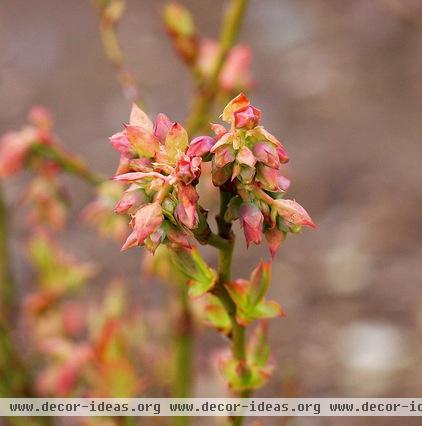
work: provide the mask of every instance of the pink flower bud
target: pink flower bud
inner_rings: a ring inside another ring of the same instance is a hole
[[[215,40],[208,38],[201,38],[199,44],[198,55],[196,63],[201,72],[204,76],[209,77],[212,73],[215,62],[216,56],[217,58],[219,48],[217,43]]]
[[[168,133],[170,129],[173,125],[174,123],[171,121],[169,119],[165,114],[161,113],[159,113],[156,118],[155,122],[154,131],[154,135],[161,143],[165,143],[164,142]]]
[[[252,149],[256,160],[272,168],[279,169],[280,163],[277,151],[275,147],[267,143],[263,142],[259,142],[254,145]]]
[[[234,112],[246,107],[250,105],[250,102],[248,98],[242,93],[240,93],[240,94],[230,101],[226,106],[223,111],[222,118],[225,122],[230,123],[232,123],[233,119],[233,114]]]
[[[219,124],[217,124],[211,123],[210,126],[215,135],[215,140],[217,140],[218,141],[221,137],[227,133],[227,129],[223,126]]]
[[[252,85],[252,78],[250,70],[252,58],[252,53],[250,47],[247,45],[239,45],[232,48],[229,53],[227,60],[220,77],[220,84],[223,89],[227,91],[244,90],[249,89]]]
[[[279,213],[283,218],[286,222],[293,224],[298,225],[308,226],[314,229],[316,226],[307,212],[300,204],[293,200],[278,199],[274,201],[274,205]]]
[[[282,232],[275,227],[270,229],[265,232],[265,235],[268,245],[272,258],[274,258],[277,251],[283,242],[285,238],[285,236],[283,232]]]
[[[171,243],[172,243],[185,248],[191,248],[191,246],[185,233],[173,227],[170,227],[167,232],[167,237]]]
[[[151,134],[153,129],[153,125],[151,121],[145,112],[140,109],[135,103],[133,103],[131,112],[130,117],[130,125],[135,126],[141,127],[142,128],[147,132]]]
[[[123,213],[131,213],[138,208],[144,203],[146,202],[146,197],[142,192],[136,185],[132,185],[123,195],[117,204],[114,210],[115,212],[120,214]]]
[[[279,188],[284,191],[287,191],[290,186],[291,181],[287,178],[281,175],[279,175],[277,180]]]
[[[288,154],[287,153],[283,146],[280,144],[281,145],[277,145],[276,148],[279,159],[282,164],[287,163],[289,160]]]
[[[250,243],[260,244],[262,239],[263,221],[263,216],[261,212],[255,205],[251,204],[243,204],[240,208],[240,221],[243,228],[247,246],[249,247]]]
[[[25,162],[32,144],[36,142],[36,131],[32,128],[28,128],[18,132],[14,132],[6,133],[0,140],[0,178],[9,176],[21,170]]]
[[[135,152],[138,156],[143,157],[154,158],[159,149],[159,143],[158,139],[154,137],[152,133],[140,126],[126,125],[126,135],[130,145],[131,150]]]
[[[216,150],[215,153],[214,159],[214,163],[217,168],[221,168],[230,163],[234,162],[235,158],[235,151],[232,146],[226,145],[224,145]]]
[[[266,190],[273,191],[279,191],[278,180],[279,174],[278,170],[267,166],[261,163],[262,164],[258,164],[257,169],[256,180],[261,183],[262,188]]]
[[[210,153],[211,149],[215,143],[215,139],[211,137],[207,136],[199,136],[191,141],[191,142],[186,153],[189,156],[194,157],[192,156],[200,157],[204,156]]]
[[[51,114],[45,107],[39,105],[31,108],[29,115],[29,119],[34,125],[40,129],[47,131],[51,130],[53,126],[53,122]]]
[[[254,167],[256,163],[256,159],[254,155],[251,150],[247,147],[246,146],[242,146],[238,152],[236,158],[236,160],[238,163],[246,165],[252,168]]]
[[[260,110],[250,105],[238,110],[233,113],[234,117],[234,124],[236,128],[244,128],[251,129],[255,127],[259,124],[261,112]]]
[[[131,225],[134,231],[129,236],[122,248],[124,250],[142,244],[147,237],[160,227],[164,219],[161,207],[158,203],[152,203],[143,207],[137,211],[132,220]]]
[[[198,214],[196,209],[199,196],[194,187],[190,185],[181,185],[178,190],[178,200],[179,202],[176,208],[176,215],[179,221],[185,226],[190,229],[195,229],[198,225],[199,219]]]
[[[110,143],[112,144],[113,148],[117,150],[121,155],[128,159],[133,158],[134,154],[134,152],[125,133],[123,132],[118,132],[110,137]]]
[[[231,163],[221,168],[222,167],[217,167],[215,163],[215,157],[212,162],[212,181],[215,186],[220,186],[224,184],[232,175],[233,171],[233,164]]]
[[[184,184],[189,185],[191,182],[199,177],[201,173],[201,164],[202,160],[201,157],[190,157],[187,155],[182,155],[175,167],[175,172],[177,179],[183,182]]]

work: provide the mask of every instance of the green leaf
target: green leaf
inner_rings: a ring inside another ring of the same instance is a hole
[[[195,301],[194,307],[198,315],[200,320],[204,325],[213,327],[224,334],[228,334],[231,330],[232,324],[229,316],[226,310],[220,300],[214,294],[206,293]]]
[[[217,272],[209,266],[195,247],[188,249],[178,249],[172,250],[173,255],[172,257],[176,267],[186,277],[189,288],[188,292],[189,296],[195,298],[201,296],[213,288],[217,281]]]
[[[269,285],[271,278],[271,262],[260,262],[257,268],[252,271],[250,278],[250,290],[248,294],[250,306],[256,306],[264,297],[268,290]]]
[[[283,311],[278,303],[274,301],[269,301],[267,302],[262,302],[254,307],[245,309],[238,308],[236,318],[238,323],[245,326],[249,324],[255,320],[262,319],[268,319],[273,318],[284,315]]]
[[[268,329],[266,321],[261,321],[254,329],[249,338],[247,346],[247,359],[250,364],[255,364],[262,367],[266,366],[269,358],[270,353],[270,349],[267,340]]]

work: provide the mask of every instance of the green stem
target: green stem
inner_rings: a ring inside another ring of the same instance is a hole
[[[98,173],[93,173],[84,162],[73,156],[67,153],[57,145],[36,144],[32,149],[32,153],[37,156],[51,160],[61,167],[64,171],[77,176],[84,180],[95,187],[104,182],[106,178]]]
[[[175,385],[175,397],[185,398],[189,396],[190,392],[192,377],[190,367],[192,362],[191,355],[192,343],[193,321],[190,309],[187,291],[187,285],[179,286],[179,300],[181,305],[179,315],[177,335],[177,365]]]
[[[232,322],[231,343],[231,347],[233,358],[246,367],[246,328],[238,323],[236,319],[236,307],[227,290],[224,285],[231,281],[231,271],[235,239],[234,235],[231,230],[231,223],[225,221],[224,218],[229,202],[232,196],[229,192],[220,191],[220,212],[217,217],[217,221],[220,237],[224,238],[227,246],[220,248],[218,259],[218,273],[219,275],[217,284],[214,289],[214,293],[220,300],[223,304]],[[230,419],[233,425],[239,426],[243,423],[243,418],[239,416]],[[240,397],[248,397],[250,392],[246,391],[241,393]]]
[[[192,136],[205,125],[208,119],[208,115],[219,92],[218,88],[219,78],[228,54],[236,39],[248,4],[248,0],[232,0],[226,13],[224,19],[219,39],[219,51],[212,71],[208,81],[198,87],[198,93],[193,105],[192,110],[187,120],[187,132]]]
[[[10,266],[10,257],[8,243],[8,227],[7,208],[2,188],[0,183],[0,258],[0,319],[8,322],[11,321],[11,313],[13,312],[14,302],[14,286],[12,274]]]
[[[107,58],[113,66],[118,81],[122,89],[125,98],[132,102],[136,103],[144,109],[145,107],[140,98],[138,89],[134,75],[127,66],[122,48],[117,35],[117,27],[120,21],[121,17],[110,19],[107,9],[107,7],[102,6],[100,1],[94,1],[93,2],[97,9],[100,21],[99,26],[99,31],[104,52]],[[121,5],[122,9],[125,7],[124,0],[122,0]]]

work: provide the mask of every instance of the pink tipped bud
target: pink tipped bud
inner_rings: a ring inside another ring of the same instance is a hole
[[[236,159],[238,163],[246,165],[252,168],[254,167],[256,163],[256,159],[254,155],[250,149],[245,146],[242,146],[238,152],[236,158]]]
[[[145,206],[138,210],[132,220],[131,224],[133,228],[133,232],[129,236],[122,249],[123,250],[137,245],[141,245],[145,240],[149,236],[160,227],[164,219],[161,207],[158,203],[153,203]]]
[[[251,66],[252,56],[251,48],[247,45],[238,45],[231,49],[228,55],[227,61],[222,71],[220,78],[220,84],[224,90],[229,91],[249,89],[252,85],[252,78],[250,70]]]
[[[248,247],[252,241],[254,244],[260,244],[262,239],[263,221],[263,216],[261,212],[255,205],[251,204],[243,204],[240,208],[240,217],[241,225],[243,228],[247,245]]]
[[[205,77],[209,77],[212,73],[215,62],[217,56],[219,51],[218,44],[215,40],[208,38],[201,38],[198,48],[198,55],[196,61],[197,66],[201,72]]]
[[[31,128],[22,130],[21,132],[14,132],[6,133],[0,140],[0,178],[9,176],[20,171],[24,165],[32,143],[36,143],[36,134],[35,129]]]
[[[234,124],[236,128],[244,128],[251,129],[255,127],[259,124],[261,114],[260,110],[250,105],[238,110],[233,113],[234,117]]]
[[[176,208],[176,215],[179,221],[185,226],[190,229],[195,229],[198,225],[199,219],[196,207],[199,196],[194,187],[190,185],[181,185],[178,191],[178,200],[179,202]]]
[[[200,157],[209,154],[211,149],[215,143],[215,139],[211,137],[207,136],[199,136],[191,141],[187,151],[187,155],[193,157],[193,156]]]
[[[262,188],[266,190],[273,191],[278,191],[279,187],[278,180],[279,174],[278,170],[267,166],[263,164],[259,164],[257,167],[257,171],[256,180],[261,183]]]
[[[130,145],[130,149],[134,152],[141,157],[154,158],[159,149],[159,143],[158,139],[154,137],[152,133],[144,128],[139,126],[130,125],[126,125],[126,135]]]
[[[316,226],[307,212],[302,206],[295,201],[291,200],[278,199],[274,201],[274,205],[279,213],[283,218],[286,222],[293,224],[298,225],[308,226],[314,229]]]
[[[285,238],[285,236],[283,232],[282,232],[275,227],[265,232],[265,235],[268,245],[272,258],[274,258],[277,251],[283,242]]]
[[[250,102],[248,98],[242,93],[240,93],[240,94],[230,101],[226,106],[223,111],[222,118],[225,122],[230,123],[232,123],[233,119],[233,113],[250,105]]]
[[[201,157],[190,157],[187,155],[182,155],[177,164],[176,165],[175,172],[178,179],[187,185],[191,183],[191,182],[199,177],[201,173],[201,164],[202,160]]]
[[[277,180],[279,188],[283,191],[287,191],[290,186],[291,182],[289,179],[281,175],[279,175]]]
[[[221,168],[230,163],[234,162],[235,158],[235,152],[232,146],[226,145],[219,147],[215,152],[214,160],[214,164],[217,168]]]
[[[112,145],[114,149],[115,149],[123,156],[130,159],[134,156],[134,152],[128,139],[125,133],[123,132],[119,132],[110,137],[110,142]]]
[[[263,142],[259,142],[254,145],[252,150],[256,160],[266,165],[271,168],[278,169],[280,165],[279,157],[277,151],[275,147],[267,143]]]
[[[40,106],[35,106],[30,110],[29,115],[29,119],[34,125],[40,129],[47,131],[51,130],[53,125],[53,121],[51,113],[44,107],[39,105]]]
[[[277,145],[276,148],[279,159],[282,164],[286,163],[289,161],[289,157],[285,149],[282,145]]]
[[[130,188],[124,193],[122,197],[117,204],[114,210],[115,212],[120,214],[125,213],[131,213],[145,202],[145,197],[141,191],[135,186],[135,188]]]
[[[165,114],[161,113],[159,113],[156,118],[155,122],[154,131],[154,136],[163,144],[171,127],[175,124],[171,121],[169,119]]]
[[[218,141],[221,137],[227,133],[227,129],[223,126],[219,124],[217,124],[211,123],[210,126],[215,135],[215,139]]]
[[[134,103],[132,106],[132,108],[130,116],[130,125],[135,126],[141,127],[147,131],[149,133],[151,133],[153,129],[153,125],[152,122],[145,112],[143,111]]]

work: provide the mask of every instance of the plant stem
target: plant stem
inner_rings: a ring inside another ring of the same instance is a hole
[[[61,167],[64,171],[77,176],[94,186],[97,186],[107,179],[98,173],[92,172],[86,164],[74,156],[67,153],[57,145],[36,144],[32,149],[32,153],[37,156],[51,160]]]
[[[217,284],[214,289],[214,293],[220,300],[223,304],[232,322],[231,343],[232,357],[246,368],[246,328],[238,323],[236,319],[236,307],[228,292],[225,287],[225,284],[231,281],[231,271],[235,238],[231,230],[231,223],[224,220],[225,213],[232,195],[224,191],[220,190],[220,212],[217,217],[217,221],[220,237],[224,238],[227,242],[225,247],[220,248],[218,259],[218,270],[219,276]],[[231,418],[232,425],[239,426],[243,423],[243,418],[239,416]],[[247,391],[241,393],[240,397],[247,397],[250,393]]]
[[[111,16],[107,7],[102,6],[100,2],[94,0],[93,2],[97,9],[100,21],[99,30],[102,44],[105,55],[112,65],[115,71],[117,79],[122,89],[125,98],[132,102],[136,103],[145,109],[145,106],[140,99],[139,92],[133,73],[127,67],[124,54],[117,36],[117,27],[125,8],[125,0],[114,0],[114,6],[120,9],[118,16]]]
[[[179,286],[179,300],[181,304],[179,316],[177,335],[177,361],[178,370],[176,371],[175,394],[176,397],[184,398],[189,396],[191,384],[191,375],[190,366],[192,361],[191,359],[192,337],[193,325],[186,285]]]
[[[3,190],[0,182],[0,259],[0,319],[8,322],[11,321],[11,313],[13,312],[14,300],[14,286],[10,263],[10,256],[9,252],[7,206],[4,197]]]
[[[189,304],[186,281],[183,285],[179,285],[179,301],[180,305],[178,314],[179,316],[176,333],[176,344],[175,342],[176,355],[174,393],[174,397],[179,398],[186,398],[191,395],[192,375],[192,359],[193,337],[194,332],[193,327],[193,320]],[[190,422],[188,417],[175,417],[174,423],[178,426],[187,426]]]
[[[190,114],[187,120],[187,130],[189,135],[193,136],[196,132],[202,128],[207,121],[208,115],[219,92],[218,88],[219,78],[229,51],[233,45],[237,37],[240,27],[249,0],[232,0],[225,15],[219,39],[219,49],[217,57],[215,61],[214,67],[208,80],[198,87],[197,95]]]

